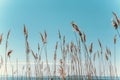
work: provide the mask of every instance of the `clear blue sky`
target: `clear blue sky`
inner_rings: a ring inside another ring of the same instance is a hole
[[[111,21],[112,16],[113,18],[112,11],[115,11],[118,15],[120,18],[120,0],[33,0],[0,0],[0,33],[3,33],[3,42],[1,46],[0,47],[0,55],[4,55],[5,41],[6,36],[9,29],[11,29],[11,33],[9,41],[9,49],[13,49],[13,55],[10,57],[14,58],[11,60],[14,60],[18,57],[20,61],[25,61],[25,44],[23,32],[23,24],[26,24],[29,34],[29,39],[30,47],[35,51],[37,51],[37,47],[38,41],[42,46],[41,40],[39,34],[39,32],[44,32],[44,30],[46,30],[48,34],[48,54],[50,62],[51,60],[51,56],[53,59],[53,54],[56,41],[58,41],[58,29],[61,31],[62,35],[66,35],[66,38],[68,42],[75,39],[71,25],[71,21],[73,21],[79,25],[79,27],[82,31],[86,33],[87,37],[87,43],[90,44],[90,42],[94,42],[95,46],[93,47],[98,47],[97,39],[99,38],[101,41],[104,47],[106,47],[106,45],[111,48],[112,51],[113,49],[113,38],[115,33],[116,35],[116,31],[112,28]],[[117,53],[120,53],[119,47],[120,47],[119,45],[117,45]],[[117,60],[119,58],[120,54],[117,54]],[[118,40],[118,44],[120,43],[120,40]]]

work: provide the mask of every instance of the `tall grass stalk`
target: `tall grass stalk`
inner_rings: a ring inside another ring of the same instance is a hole
[[[115,76],[117,79],[117,74],[116,61],[116,34],[114,37],[114,66],[115,72]]]
[[[24,25],[24,35],[25,39],[26,51],[26,80],[31,80],[30,75],[31,77],[31,70],[30,61],[29,57],[30,49],[28,41],[28,32],[27,31],[25,23]]]
[[[8,76],[7,69],[7,56],[8,44],[8,40],[10,35],[10,31],[9,29],[6,40],[5,53],[5,69],[4,73],[6,74],[3,75],[7,76],[5,78],[5,80],[8,80]]]

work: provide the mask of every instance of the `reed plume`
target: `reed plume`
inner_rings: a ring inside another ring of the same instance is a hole
[[[28,36],[28,34],[25,23],[24,25],[24,35],[26,38],[27,40]]]
[[[117,30],[118,29],[118,25],[116,21],[113,19],[112,18],[112,23],[113,27]]]
[[[10,56],[13,51],[14,50],[10,50],[7,52],[7,56],[10,57]]]
[[[38,54],[40,50],[40,44],[38,42]]]
[[[10,35],[10,31],[9,29],[7,36],[7,41]]]
[[[81,37],[82,35],[82,33],[78,27],[74,22],[71,22],[73,28]]]
[[[83,40],[84,38],[84,42],[86,42],[86,35],[87,34],[83,33],[83,38],[84,36]]]
[[[113,16],[114,16],[116,20],[115,21],[113,17],[112,21],[112,25],[115,29],[116,30],[117,30],[118,35],[120,38],[120,34],[118,30],[118,26],[120,25],[120,21],[117,16],[115,12],[113,12]]]
[[[43,43],[44,43],[44,39],[42,33],[40,33],[41,38]]]
[[[93,43],[91,43],[89,48],[89,52],[92,53],[93,49]]]
[[[36,61],[38,58],[37,54],[34,53],[32,49],[31,51],[33,56]]]
[[[58,31],[58,35],[60,40],[61,40],[61,34],[59,30]]]
[[[108,61],[109,58],[108,57],[107,52],[105,55],[105,59]]]
[[[47,34],[45,30],[44,33],[44,43],[47,43]]]
[[[1,45],[2,41],[3,34],[0,34],[0,43]]]
[[[102,45],[100,40],[98,38],[98,42],[101,49],[102,47]]]
[[[119,26],[120,24],[120,20],[115,12],[112,12],[114,17],[115,17],[115,18],[117,22]]]

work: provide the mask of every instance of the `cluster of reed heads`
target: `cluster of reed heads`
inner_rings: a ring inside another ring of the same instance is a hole
[[[26,65],[23,65],[22,69],[21,70],[21,74],[25,74],[26,75],[22,75],[21,78],[18,78],[19,77],[18,73],[18,59],[16,62],[16,70],[14,71],[12,63],[10,68],[12,69],[12,79],[14,80],[15,74],[17,75],[17,78],[15,79],[20,80],[32,80],[31,75],[32,77],[32,68],[35,68],[34,69],[34,78],[35,80],[44,79],[44,75],[45,76],[49,79],[53,79],[54,80],[58,79],[67,80],[65,79],[72,80],[77,80],[81,79],[82,80],[87,79],[92,80],[93,78],[96,79],[102,79],[102,76],[110,76],[111,79],[118,79],[118,77],[116,65],[116,39],[117,35],[114,36],[114,42],[113,40],[114,48],[114,52],[112,53],[110,49],[107,46],[104,50],[103,48],[104,48],[100,40],[101,39],[98,39],[98,43],[99,49],[97,50],[93,50],[94,46],[94,44],[92,41],[89,46],[85,43],[87,42],[86,34],[80,30],[76,23],[72,22],[71,21],[71,25],[74,30],[74,33],[76,41],[74,43],[73,41],[69,42],[68,43],[66,37],[61,35],[60,31],[58,29],[58,35],[59,41],[56,42],[53,58],[53,65],[54,65],[51,69],[50,66],[51,66],[48,61],[47,41],[47,33],[45,30],[43,35],[41,32],[40,35],[42,43],[41,46],[38,42],[38,52],[35,53],[33,49],[29,46],[28,36],[28,32],[25,24],[23,33],[24,32],[26,51],[25,50],[26,56]],[[5,75],[5,80],[8,80],[8,71],[7,73],[8,66],[7,68],[8,58],[11,64],[11,62],[10,57],[14,50],[8,49],[8,42],[10,34],[10,30],[9,30],[7,35],[5,47],[5,61],[1,55],[0,58],[0,69],[3,65],[3,64],[5,65],[5,69],[3,75]],[[117,30],[118,35],[120,38],[119,30],[118,32],[118,27],[120,24],[120,20],[116,14],[116,13],[113,12],[114,19],[113,17],[112,24],[116,31]],[[43,62],[43,60],[41,59],[42,50],[44,50],[46,61],[47,62]],[[32,66],[31,68],[31,66],[30,62],[33,61],[31,58],[30,60],[30,54],[32,54],[34,59],[34,67]],[[58,63],[57,61],[58,53],[62,55],[61,58]],[[3,34],[0,34],[0,43],[1,45],[2,41]],[[114,64],[112,64],[111,59],[112,56],[114,56]],[[60,52],[56,52],[58,51],[59,48],[60,50]],[[42,65],[45,63],[46,63],[46,65]]]

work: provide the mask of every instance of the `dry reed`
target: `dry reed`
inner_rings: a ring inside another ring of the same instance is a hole
[[[54,79],[56,79],[57,73],[56,69],[57,70],[58,68],[58,73],[60,77],[64,80],[65,80],[68,75],[68,79],[70,79],[70,76],[73,76],[72,79],[76,80],[80,78],[82,76],[82,79],[92,79],[92,76],[95,76],[97,80],[98,79],[97,77],[98,71],[100,76],[105,76],[105,73],[107,73],[107,69],[106,71],[105,68],[108,68],[110,73],[110,76],[113,76],[112,71],[113,73],[113,69],[111,61],[112,53],[111,51],[107,46],[106,49],[105,49],[100,40],[101,39],[98,39],[98,43],[100,50],[98,48],[97,52],[94,52],[93,47],[93,42],[92,42],[89,47],[87,44],[86,34],[81,32],[81,31],[77,25],[73,22],[71,23],[73,27],[76,39],[76,43],[72,41],[70,42],[71,43],[67,42],[66,36],[61,36],[61,34],[59,30],[58,31],[58,37],[60,41],[60,48],[62,56],[62,59],[60,59],[59,67],[57,67],[57,51],[59,48],[59,42],[56,42],[53,58],[54,62],[53,73]],[[48,61],[47,44],[47,33],[45,30],[43,35],[41,32],[40,35],[43,45],[46,61],[46,66],[44,69],[43,63],[41,58],[42,48],[38,42],[38,44],[37,48],[38,52],[36,53],[31,49],[30,48],[28,40],[28,32],[25,24],[24,27],[24,31],[23,29],[25,39],[26,55],[26,66],[23,66],[22,71],[22,75],[24,70],[26,73],[27,80],[30,80],[32,75],[31,74],[32,72],[30,62],[30,58],[29,56],[31,51],[33,58],[34,56],[34,66],[35,76],[36,80],[39,79],[43,78],[45,71],[48,76],[48,79],[53,79],[49,76],[51,76],[51,69]],[[11,63],[10,59],[11,53],[12,55],[13,50],[8,50],[8,40],[10,35],[10,31],[9,29],[6,40],[5,53],[5,72],[4,72],[7,78],[5,79],[7,80],[8,76],[7,69],[7,57],[9,57],[9,60]],[[117,15],[113,11],[113,14],[116,20],[112,19],[112,24],[117,31],[120,23],[120,21]],[[117,77],[116,60],[116,47],[115,49],[116,43],[116,35],[114,38],[114,64],[115,74]],[[16,62],[16,68],[15,72],[12,64],[11,68],[12,66],[12,76],[14,80],[14,75],[16,74],[18,79],[18,59]],[[2,41],[2,35],[4,34],[0,34],[0,45]],[[0,62],[0,68],[3,63],[2,56]],[[98,62],[99,62],[99,69],[97,69],[96,64],[94,64]],[[76,32],[79,36],[79,41],[76,34]],[[108,66],[104,66],[107,62]],[[23,80],[24,78],[22,77],[21,79]],[[84,63],[81,61],[85,61]],[[105,52],[104,54],[104,50],[105,50]],[[24,69],[25,67],[26,69],[26,70]],[[76,77],[79,76],[79,78]],[[85,73],[85,76],[82,75],[84,75]],[[97,56],[98,54],[98,58]],[[92,54],[93,53],[95,54]],[[112,77],[111,78],[112,80]]]
[[[3,34],[0,34],[0,43],[1,45],[2,41]]]
[[[10,29],[7,34],[6,42],[5,51],[5,71],[4,71],[6,78],[4,79],[8,80],[8,76],[7,69],[7,53],[8,45],[8,41],[10,34]]]
[[[28,41],[28,32],[26,28],[26,25],[24,23],[24,28],[23,33],[24,31],[25,40],[26,52],[26,78],[27,80],[31,80],[30,75],[31,77],[31,68],[30,61],[29,57],[30,49]]]
[[[119,26],[120,24],[120,20],[116,14],[115,12],[112,12],[118,24]]]

